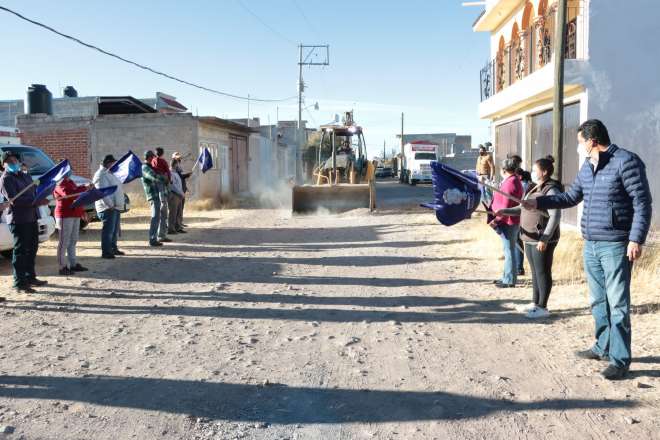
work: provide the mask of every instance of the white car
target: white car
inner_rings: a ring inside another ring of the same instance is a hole
[[[54,218],[50,214],[50,209],[46,206],[40,206],[38,209],[38,214],[39,242],[47,241],[54,232],[56,227]],[[0,254],[7,258],[11,258],[13,247],[13,235],[11,232],[7,223],[5,211],[0,216]]]

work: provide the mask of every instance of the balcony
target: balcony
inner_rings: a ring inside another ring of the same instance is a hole
[[[499,93],[549,64],[554,56],[554,13],[532,24],[522,35],[518,35],[507,45],[501,44],[497,56],[486,64],[480,71],[480,94],[482,102]],[[578,59],[578,50],[578,19],[576,17],[567,23],[567,29],[565,55],[565,59]]]

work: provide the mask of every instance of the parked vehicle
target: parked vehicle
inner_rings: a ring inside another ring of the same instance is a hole
[[[20,162],[26,165],[29,173],[33,179],[37,179],[56,164],[51,158],[40,149],[34,146],[13,144],[4,144],[0,146],[0,152],[8,150],[16,153],[19,157]],[[81,221],[81,227],[85,227],[88,221],[93,221],[98,220],[94,204],[85,205],[85,211],[88,219]],[[72,175],[71,178],[77,185],[86,185],[92,182],[90,180],[80,176]],[[49,205],[50,211],[52,217],[55,207],[55,201],[51,196]],[[126,208],[123,212],[129,211],[130,206],[130,199],[125,195]]]
[[[54,232],[56,228],[55,220],[52,216],[48,207],[46,206],[40,206],[38,209],[38,215],[39,241],[42,242],[47,241]],[[7,223],[5,212],[0,215],[0,254],[7,258],[11,258],[13,247],[13,236]]]
[[[404,145],[404,155],[403,160],[401,181],[413,185],[421,182],[431,182],[432,176],[430,163],[437,160],[436,145],[418,141]]]
[[[391,167],[386,167],[380,166],[376,168],[375,176],[378,178],[384,178],[391,177],[393,176],[393,172]]]

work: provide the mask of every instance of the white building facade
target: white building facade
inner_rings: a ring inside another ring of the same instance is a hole
[[[578,157],[576,135],[579,124],[591,118],[601,119],[609,129],[612,142],[638,154],[646,164],[654,200],[660,201],[660,175],[656,171],[660,165],[658,139],[660,135],[660,83],[657,73],[660,69],[660,61],[654,49],[660,33],[657,18],[660,14],[660,3],[655,0],[568,0],[564,99],[565,106],[562,174],[565,185],[572,182],[583,159]],[[490,33],[491,45],[490,60],[480,73],[481,99],[479,117],[490,120],[496,161],[510,154],[519,154],[528,169],[535,160],[552,153],[552,104],[553,96],[555,21],[557,0],[488,0],[484,11],[474,24],[473,31]],[[565,212],[564,222],[577,224],[578,210]],[[654,224],[658,224],[660,202],[654,205]]]

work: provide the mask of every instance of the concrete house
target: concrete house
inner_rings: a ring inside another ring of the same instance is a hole
[[[53,115],[39,114],[26,114],[15,117],[23,143],[41,148],[55,160],[68,158],[77,174],[89,177],[93,174],[106,154],[120,156],[130,149],[141,156],[144,150],[162,147],[168,159],[176,150],[185,156],[184,168],[191,169],[202,148],[210,149],[215,166],[205,174],[195,173],[190,184],[193,197],[216,197],[246,193],[250,190],[248,141],[252,130],[244,125],[214,117],[196,117],[189,113],[171,112],[160,112],[141,101],[131,97],[84,97],[53,99]],[[136,193],[142,192],[138,181],[130,184],[127,190]]]
[[[660,61],[647,50],[660,34],[657,19],[660,6],[655,0],[628,2],[617,0],[568,0],[565,70],[565,100],[563,162],[561,166],[564,183],[572,182],[584,157],[578,157],[576,135],[579,124],[590,118],[601,119],[608,127],[613,142],[638,154],[646,163],[653,195],[656,201],[660,201],[660,174],[656,172],[660,164],[656,139],[660,136],[660,84],[657,78]],[[490,121],[496,160],[502,159],[508,154],[520,154],[528,168],[535,159],[552,153],[552,109],[554,65],[554,28],[557,0],[487,0],[485,9],[474,24],[473,31],[489,33],[491,44],[489,61],[480,73],[481,103],[479,107],[479,116]],[[567,211],[563,218],[567,223],[577,224],[578,209]],[[660,202],[654,203],[654,223],[658,225]]]

